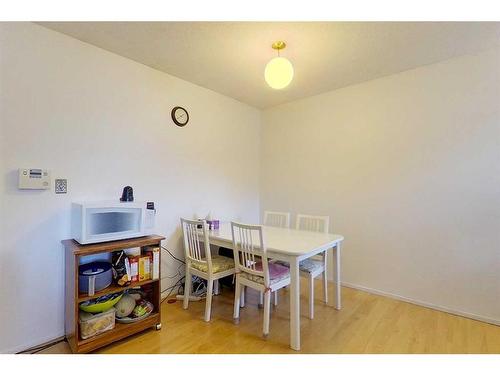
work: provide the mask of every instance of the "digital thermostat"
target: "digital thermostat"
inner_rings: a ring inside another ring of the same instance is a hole
[[[44,190],[50,188],[50,175],[49,171],[45,169],[27,168],[19,168],[19,189],[40,189]]]

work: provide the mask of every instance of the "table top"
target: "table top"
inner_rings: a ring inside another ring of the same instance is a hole
[[[343,236],[336,234],[322,233],[298,230],[294,229],[263,226],[263,230],[267,251],[295,256],[305,255],[315,251],[327,249],[333,247],[345,239]],[[231,223],[227,222],[222,222],[218,230],[209,230],[209,237],[210,241],[221,242],[227,243],[228,247],[232,247]]]

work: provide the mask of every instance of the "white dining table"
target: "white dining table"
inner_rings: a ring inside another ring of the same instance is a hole
[[[333,253],[328,258],[334,273],[335,291],[335,309],[341,310],[341,294],[340,273],[341,243],[344,239],[343,236],[336,234],[329,234],[292,229],[263,226],[265,242],[267,250],[267,257],[286,262],[290,264],[290,275],[291,279],[290,290],[290,347],[295,350],[300,350],[300,282],[299,263],[303,260],[323,252],[324,251],[330,251]],[[231,229],[231,225],[228,221],[220,224],[219,230],[209,230],[209,240],[211,244],[218,246],[233,249]]]

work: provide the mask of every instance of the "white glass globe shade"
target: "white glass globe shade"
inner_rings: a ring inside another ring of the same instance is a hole
[[[269,86],[274,89],[282,89],[289,85],[293,78],[294,72],[293,67],[290,61],[283,57],[275,57],[266,64],[265,71],[265,79]]]

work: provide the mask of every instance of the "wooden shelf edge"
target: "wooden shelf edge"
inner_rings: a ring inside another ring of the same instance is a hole
[[[73,239],[69,239],[61,241],[66,248],[71,250],[74,255],[82,256],[105,252],[110,252],[120,250],[127,248],[148,246],[155,245],[159,245],[165,237],[157,235],[149,235],[151,236],[146,236],[128,239],[113,241],[90,244],[82,245]]]
[[[134,288],[150,284],[155,282],[159,282],[161,279],[149,279],[144,281],[134,282],[127,286],[122,287],[118,286],[112,285],[98,292],[91,296],[89,296],[86,294],[79,295],[77,302],[78,304],[92,299],[98,298],[105,295],[121,292]]]

